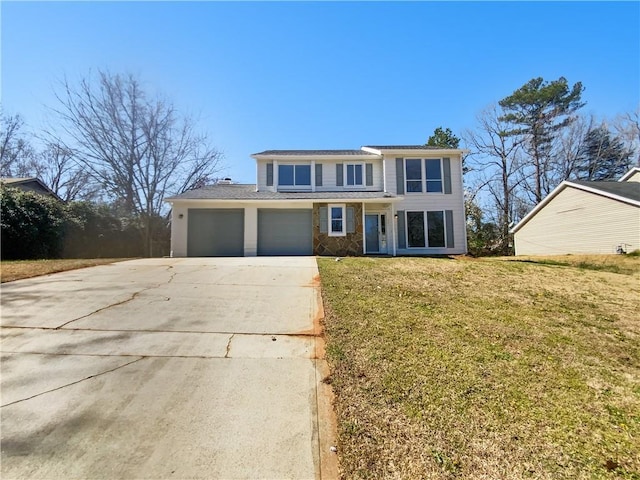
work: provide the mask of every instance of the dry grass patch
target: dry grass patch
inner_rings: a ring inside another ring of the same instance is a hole
[[[326,316],[327,354],[333,370],[330,380],[336,392],[341,466],[343,478],[640,478],[640,326],[637,317],[640,306],[640,258],[619,257],[586,257],[579,259],[500,259],[462,260],[418,258],[373,259],[369,258],[319,259]]]
[[[4,261],[0,262],[0,279],[2,283],[54,273],[88,267],[112,263],[128,259],[53,259],[51,260],[34,260]]]

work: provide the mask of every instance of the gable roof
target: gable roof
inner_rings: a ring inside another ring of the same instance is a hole
[[[164,199],[168,202],[184,200],[278,200],[316,200],[320,201],[335,200],[352,200],[356,201],[379,200],[391,201],[402,198],[385,192],[356,191],[312,192],[286,192],[256,191],[256,184],[218,184],[205,186],[197,189],[187,191],[181,194]]]
[[[61,201],[63,200],[42,181],[36,177],[5,177],[0,179],[0,183],[26,191],[34,191],[37,193],[45,194],[53,197]]]
[[[640,183],[636,182],[600,181],[564,181],[557,187],[546,197],[517,224],[510,230],[510,233],[515,233],[521,228],[565,188],[575,188],[593,194],[603,196],[618,201],[640,207]]]
[[[618,180],[619,182],[623,182],[637,173],[640,173],[640,167],[633,167]]]

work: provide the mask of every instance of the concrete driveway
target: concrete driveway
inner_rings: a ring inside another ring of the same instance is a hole
[[[1,478],[96,479],[270,478],[316,479],[337,477],[336,457],[329,449],[335,438],[328,387],[321,381],[326,374],[321,338],[317,337],[322,310],[316,261],[313,257],[158,259],[136,260],[2,284],[1,433]]]

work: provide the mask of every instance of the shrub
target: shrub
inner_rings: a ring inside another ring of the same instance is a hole
[[[62,253],[65,228],[65,219],[64,206],[58,199],[33,192],[27,192],[14,188],[2,186],[0,190],[1,231],[2,259],[23,259],[56,258],[60,257]]]

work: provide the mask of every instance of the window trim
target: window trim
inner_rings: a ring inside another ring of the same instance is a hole
[[[346,204],[328,204],[327,217],[327,221],[328,223],[327,228],[327,232],[328,236],[335,237],[339,237],[346,236],[347,225],[346,210]],[[332,219],[333,221],[332,211],[335,207],[341,209],[341,213],[342,231],[334,231],[332,227]]]
[[[366,184],[366,167],[364,162],[353,162],[349,163],[343,163],[343,186],[346,188],[365,188]],[[348,167],[350,166],[354,167],[354,184],[348,184]],[[355,169],[356,166],[360,166],[361,172],[361,183],[359,184],[355,183],[356,176]]]
[[[403,157],[404,190],[406,195],[416,195],[421,194],[436,195],[440,195],[444,194],[444,172],[443,157],[432,158],[428,157],[424,157],[420,158],[416,157]],[[421,172],[420,183],[421,190],[418,192],[409,190],[408,186],[409,182],[417,183],[419,179],[407,179],[407,160],[420,160],[420,168]],[[438,160],[440,167],[440,176],[439,180],[435,179],[427,179],[427,160]],[[440,191],[432,192],[427,191],[427,188],[430,182],[437,182],[440,181]]]
[[[405,227],[404,225],[406,244],[406,249],[416,250],[425,249],[448,248],[447,227],[447,215],[445,210],[408,210],[404,212]],[[425,246],[409,246],[409,227],[408,214],[411,213],[423,213],[423,222],[424,242]],[[428,213],[440,212],[442,214],[443,226],[443,246],[433,246],[429,245],[429,232]]]

